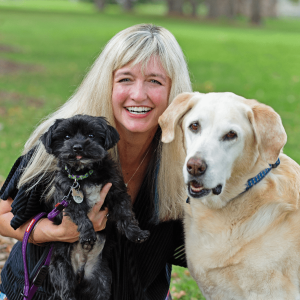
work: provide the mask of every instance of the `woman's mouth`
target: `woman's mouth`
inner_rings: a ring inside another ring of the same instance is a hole
[[[145,107],[139,106],[141,107],[125,107],[126,110],[133,114],[139,115],[146,114],[152,110],[153,109],[149,107]]]

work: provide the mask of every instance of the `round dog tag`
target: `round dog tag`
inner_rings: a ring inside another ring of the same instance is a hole
[[[82,191],[78,190],[80,189],[76,190],[75,188],[72,188],[72,196],[75,202],[79,204],[83,202],[84,197]]]

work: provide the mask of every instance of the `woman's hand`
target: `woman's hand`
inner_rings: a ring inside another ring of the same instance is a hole
[[[100,210],[103,204],[107,194],[112,185],[113,184],[109,183],[104,186],[100,192],[100,201],[94,205],[94,206],[91,210],[88,215],[89,218],[93,224],[94,229],[96,232],[105,229],[106,225],[108,209]],[[57,226],[56,235],[57,239],[60,241],[72,243],[77,241],[79,238],[79,233],[77,230],[77,224],[73,223],[70,217],[64,215],[63,219],[61,224]]]
[[[78,241],[79,237],[79,233],[77,230],[77,226],[68,216],[64,215],[62,221],[61,225],[55,225],[50,221],[46,218],[39,222],[34,232],[33,238],[36,243],[41,243],[55,241],[65,242],[72,243]],[[106,196],[112,184],[110,182],[104,186],[100,192],[100,201],[94,205],[88,215],[89,218],[93,224],[95,231],[99,231],[103,230],[106,226],[107,217],[106,216],[108,212],[107,208],[101,211],[100,210],[104,202]]]
[[[94,228],[95,232],[105,229],[106,225],[107,218],[106,215],[108,214],[108,210],[106,207],[104,210],[100,211],[101,208],[103,204],[107,194],[112,185],[111,183],[107,183],[102,189],[100,193],[100,201],[94,205],[94,206],[88,215],[89,219],[92,221]]]

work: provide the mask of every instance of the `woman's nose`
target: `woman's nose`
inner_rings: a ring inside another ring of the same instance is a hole
[[[142,101],[146,99],[147,99],[147,95],[145,86],[144,86],[143,82],[136,81],[134,85],[132,86],[131,91],[131,95],[130,95],[132,100],[137,101]]]

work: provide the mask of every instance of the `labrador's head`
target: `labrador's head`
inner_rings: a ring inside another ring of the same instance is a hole
[[[270,164],[275,163],[283,146],[286,142],[286,135],[279,115],[270,107],[253,100],[248,100],[231,93],[211,93],[207,94],[193,93],[185,93],[177,96],[160,118],[159,123],[162,129],[162,141],[166,143],[170,142],[175,138],[175,126],[181,126],[185,137],[184,146],[187,152],[183,169],[184,179],[187,186],[189,195],[194,198],[198,198],[211,207],[220,208],[226,205],[228,201],[242,192],[248,179],[254,176],[257,169],[261,168],[260,172]]]

